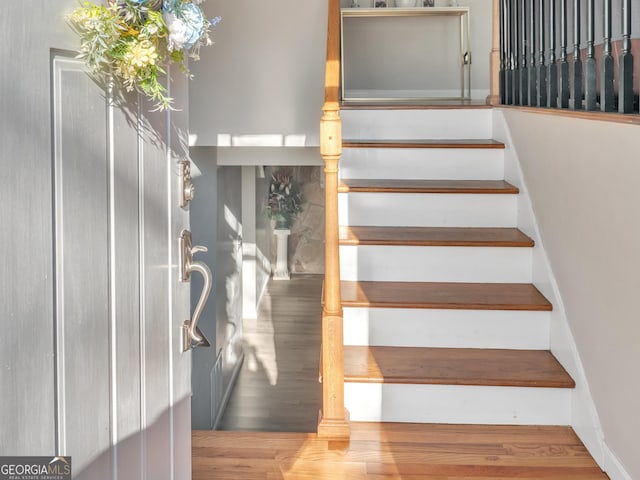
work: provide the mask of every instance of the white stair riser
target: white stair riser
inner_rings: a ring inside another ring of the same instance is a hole
[[[420,385],[355,383],[345,383],[345,405],[349,412],[352,421],[418,422],[431,423],[474,424],[502,424],[521,425],[526,424],[549,425],[569,425],[571,421],[571,389],[515,387]]]
[[[339,225],[366,226],[439,226],[462,227],[515,227],[517,220],[517,195],[503,194],[422,194],[400,193],[350,193],[339,193]]]
[[[504,178],[504,150],[494,149],[427,149],[345,148],[340,163],[340,178],[347,178],[422,179],[445,180],[499,180]]]
[[[550,348],[550,312],[538,311],[511,311],[415,309],[344,307],[344,345],[359,345],[415,347],[469,348],[517,349],[546,350]]]
[[[341,110],[343,138],[348,139],[413,139],[417,138],[442,139],[487,139],[492,137],[492,112],[488,109],[473,109],[465,110],[444,109],[440,110]]]
[[[496,283],[530,283],[532,279],[532,248],[505,247],[387,246],[350,246],[342,245],[340,249],[341,278],[345,280],[359,281],[404,281],[427,282],[473,282]]]

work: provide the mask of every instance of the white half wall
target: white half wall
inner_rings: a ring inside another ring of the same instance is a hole
[[[271,247],[271,232],[269,222],[265,210],[265,203],[269,183],[264,174],[264,168],[252,166],[242,166],[242,202],[243,244],[243,319],[257,319],[258,312],[271,272],[271,263],[268,258]]]
[[[460,96],[459,41],[459,19],[452,17],[414,17],[401,18],[347,17],[344,24],[344,83],[347,91],[345,96],[353,98],[361,97]],[[491,49],[492,9],[492,0],[458,0],[457,5],[470,8],[470,50],[472,55],[471,76],[472,98],[485,99],[489,90],[489,57]],[[370,8],[374,0],[359,0],[360,6]],[[435,0],[435,6],[442,7],[450,5],[448,0]],[[341,0],[341,7],[349,7],[352,0]],[[396,2],[389,0],[389,9],[393,10]]]
[[[496,122],[503,115],[508,128],[496,128],[496,136],[511,134],[513,150],[505,152],[507,180],[517,182],[517,169],[521,168],[523,181],[519,186],[531,203],[532,214],[527,213],[527,204],[521,204],[519,225],[545,248],[546,258],[539,253],[534,263],[534,280],[557,308],[552,319],[551,345],[554,353],[574,377],[578,385],[573,404],[572,424],[601,466],[607,469],[612,479],[640,478],[640,458],[637,454],[637,433],[640,429],[640,376],[636,373],[640,360],[640,309],[635,297],[640,289],[640,275],[638,271],[638,246],[640,242],[640,218],[637,213],[640,197],[637,185],[640,174],[640,126],[579,119],[505,109],[496,113]]]

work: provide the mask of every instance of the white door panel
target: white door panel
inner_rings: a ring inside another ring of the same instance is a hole
[[[43,2],[27,0],[4,5],[2,26],[12,45],[0,45],[4,67],[0,72],[0,162],[6,174],[0,180],[1,247],[0,310],[4,330],[0,340],[0,451],[4,455],[72,455],[74,479],[190,479],[190,384],[191,352],[182,353],[181,326],[189,316],[189,284],[178,281],[178,239],[181,231],[189,227],[188,212],[178,206],[178,162],[188,158],[187,84],[181,73],[175,71],[170,93],[181,112],[149,112],[154,106],[132,94],[124,105],[112,105],[111,96],[85,73],[82,62],[72,57],[78,41],[62,17],[78,5],[75,1]]]

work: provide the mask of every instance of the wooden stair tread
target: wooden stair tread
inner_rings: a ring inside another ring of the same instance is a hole
[[[487,105],[486,101],[478,100],[459,99],[453,100],[444,100],[409,99],[403,100],[399,99],[387,100],[382,99],[378,100],[349,100],[341,102],[341,110],[444,110],[459,109],[463,110],[478,109],[493,109],[493,105]]]
[[[349,192],[412,193],[451,194],[518,194],[518,188],[502,180],[444,180],[366,179],[342,179],[337,190],[342,193]]]
[[[404,308],[455,309],[490,310],[517,310],[548,311],[552,310],[552,305],[535,286],[528,284],[488,283],[415,282],[341,281],[342,304],[347,307]]]
[[[339,240],[341,245],[382,245],[427,246],[463,246],[486,247],[531,247],[535,244],[532,239],[516,228],[473,228],[451,227],[395,227],[367,226],[341,226],[339,230]]]
[[[539,350],[472,349],[456,348],[395,347],[378,346],[344,346],[345,382],[453,385],[570,388],[576,387],[574,381],[550,352]]]
[[[491,139],[385,139],[381,140],[373,139],[344,139],[342,143],[343,148],[427,148],[450,149],[505,149],[504,143]]]

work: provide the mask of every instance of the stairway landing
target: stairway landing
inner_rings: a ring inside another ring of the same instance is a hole
[[[317,438],[317,434],[289,433],[265,433],[202,431],[193,431],[193,480],[259,479],[332,480],[338,479],[471,480],[539,479],[552,480],[608,480],[607,475],[602,472],[570,427],[458,425],[375,423],[352,422],[350,442],[336,442]]]

